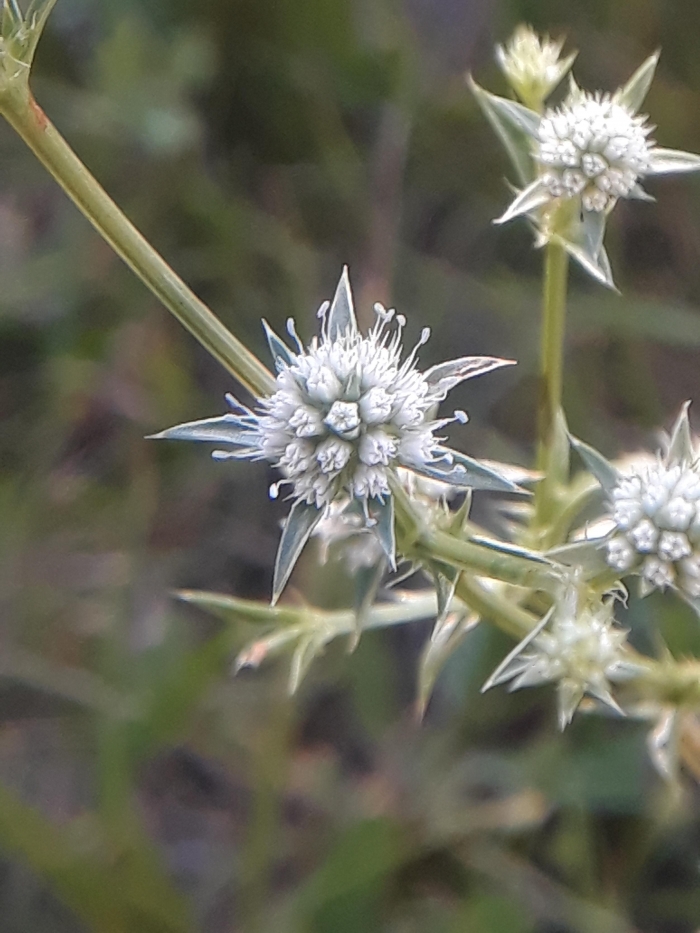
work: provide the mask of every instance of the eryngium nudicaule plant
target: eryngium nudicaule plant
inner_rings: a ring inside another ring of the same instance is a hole
[[[556,682],[560,728],[568,725],[585,694],[622,714],[612,694],[612,682],[626,680],[637,675],[641,669],[626,647],[627,632],[616,624],[613,613],[615,596],[605,597],[592,606],[585,603],[573,582],[541,621],[503,661],[484,685],[483,692],[499,684],[510,682],[510,690]]]
[[[464,357],[420,371],[416,355],[429,336],[426,328],[411,352],[403,354],[404,317],[377,304],[375,324],[365,336],[358,329],[347,272],[343,273],[333,301],[321,306],[321,334],[303,346],[290,320],[288,344],[264,324],[276,372],[272,375],[184,284],[124,217],[33,101],[27,85],[32,56],[53,0],[31,0],[23,16],[16,0],[0,0],[0,110],[99,231],[168,308],[258,400],[250,409],[230,395],[228,414],[174,427],[155,436],[214,443],[216,459],[265,460],[281,473],[270,494],[284,490],[291,503],[275,563],[272,599],[276,603],[303,548],[314,531],[324,544],[351,545],[350,564],[356,586],[354,607],[329,611],[291,603],[273,607],[221,594],[187,593],[181,597],[216,612],[261,623],[262,636],[240,654],[238,666],[258,663],[280,651],[291,652],[290,693],[296,690],[313,659],[336,637],[349,636],[354,644],[362,631],[434,617],[436,622],[418,670],[419,706],[424,710],[439,671],[459,643],[482,620],[498,626],[519,642],[486,684],[510,683],[512,689],[549,682],[557,686],[560,726],[567,726],[579,705],[634,714],[642,708],[656,723],[650,747],[665,774],[676,760],[678,729],[667,724],[700,707],[700,660],[653,659],[636,653],[613,618],[614,596],[625,594],[622,579],[633,573],[641,577],[643,594],[652,588],[678,590],[700,615],[700,466],[684,408],[662,457],[641,461],[623,473],[589,446],[569,436],[561,406],[568,253],[602,283],[613,285],[603,239],[606,218],[620,198],[648,199],[640,183],[656,174],[700,169],[700,157],[657,147],[641,108],[658,60],[652,55],[615,94],[582,92],[571,79],[568,95],[558,106],[547,106],[546,97],[570,70],[574,56],[562,57],[562,46],[523,27],[496,56],[518,100],[497,97],[472,84],[477,99],[506,148],[517,173],[518,193],[501,221],[525,214],[546,251],[536,469],[514,480],[513,468],[480,462],[448,447],[440,432],[450,421],[466,421],[465,413],[440,418],[438,408],[453,386],[512,362],[494,357]],[[532,500],[500,504],[511,520],[502,539],[479,527],[470,517],[471,489],[521,493],[515,482],[535,484]],[[426,575],[431,587],[375,603],[386,571],[398,560]],[[596,478],[606,494],[608,531],[592,538],[592,525],[576,530],[598,492]],[[588,472],[570,478],[570,445],[581,455]]]
[[[492,357],[466,357],[436,365],[422,373],[417,367],[417,351],[430,337],[427,327],[413,350],[405,358],[401,340],[406,319],[376,304],[376,322],[366,337],[359,332],[347,270],[343,271],[333,301],[320,306],[321,333],[305,348],[298,338],[292,320],[287,325],[295,346],[292,350],[263,322],[277,372],[275,392],[259,400],[254,412],[229,395],[230,412],[222,416],[177,426],[154,436],[158,438],[213,442],[228,448],[212,452],[215,459],[267,460],[280,470],[283,478],[270,488],[273,498],[286,486],[293,504],[282,533],[273,588],[273,602],[278,598],[306,541],[332,504],[344,499],[361,505],[365,524],[374,530],[391,566],[395,566],[396,552],[391,484],[401,466],[426,477],[461,488],[515,491],[516,487],[493,469],[447,447],[436,433],[452,421],[467,421],[462,411],[449,418],[435,418],[436,408],[454,386],[468,379],[514,362]]]
[[[639,183],[648,176],[700,170],[700,155],[658,147],[650,135],[653,129],[646,116],[638,113],[652,80],[658,59],[656,54],[646,60],[625,85],[613,94],[580,90],[572,77],[568,95],[561,105],[537,111],[518,103],[490,94],[472,82],[477,99],[504,142],[518,172],[521,185],[508,209],[495,221],[500,224],[527,214],[537,229],[536,244],[540,246],[553,239],[564,244],[570,254],[596,279],[612,287],[613,281],[603,243],[605,219],[620,198],[652,200]]]

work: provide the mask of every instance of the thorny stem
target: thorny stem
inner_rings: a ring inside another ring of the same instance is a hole
[[[568,267],[568,256],[563,246],[558,242],[550,241],[545,248],[545,260],[540,357],[540,384],[538,406],[536,469],[545,475],[539,484],[535,496],[534,522],[536,527],[544,526],[551,517],[552,491],[548,482],[550,454],[555,440],[555,417],[562,403],[563,363]]]
[[[264,366],[218,319],[178,276],[126,217],[82,163],[36,103],[28,88],[21,84],[2,94],[0,111],[54,178],[107,242],[166,307],[195,337],[211,355],[256,396],[268,395],[274,388],[274,378]]]

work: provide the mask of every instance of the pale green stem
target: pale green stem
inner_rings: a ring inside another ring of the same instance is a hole
[[[281,632],[294,629],[299,634],[313,626],[324,627],[338,635],[351,634],[356,631],[357,623],[355,610],[325,611],[311,608],[286,605],[270,606],[256,601],[241,599],[220,594],[191,591],[180,591],[176,595],[184,601],[192,603],[218,615],[234,616],[263,625],[273,624],[282,627]],[[427,618],[437,613],[437,598],[434,591],[397,595],[394,601],[373,606],[363,624],[363,629],[385,628]]]
[[[540,360],[540,382],[539,386],[536,469],[546,475],[539,484],[535,496],[535,525],[539,526],[551,519],[552,491],[547,480],[550,462],[550,455],[554,441],[555,416],[561,405],[562,400],[564,336],[565,330],[568,256],[563,246],[555,242],[549,242],[545,249],[545,259]]]
[[[562,578],[556,565],[535,560],[530,558],[495,550],[478,543],[462,539],[431,526],[416,513],[408,496],[400,484],[396,482],[391,485],[395,504],[398,551],[406,558],[427,561],[433,560],[446,563],[461,570],[466,570],[501,582],[542,591],[554,596],[561,586]]]
[[[515,600],[504,598],[502,594],[487,588],[482,582],[468,574],[462,573],[456,586],[456,595],[473,611],[518,641],[522,640],[534,627],[538,621],[537,617],[518,605]]]
[[[191,332],[207,351],[256,397],[266,395],[275,389],[273,376],[251,352],[247,350],[175,273],[126,217],[89,172],[35,102],[28,88],[20,85],[4,92],[0,101],[0,111],[45,167],[101,235],[174,316]]]

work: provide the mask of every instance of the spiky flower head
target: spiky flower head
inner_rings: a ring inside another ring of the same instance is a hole
[[[659,456],[651,462],[644,456],[637,465],[633,461],[609,492],[610,509],[615,528],[606,543],[606,558],[608,565],[621,574],[634,573],[641,575],[642,594],[672,586],[691,599],[700,598],[700,465],[688,425],[686,404],[676,425],[665,456]]]
[[[519,188],[510,206],[496,222],[503,223],[526,214],[535,226],[537,246],[556,241],[597,280],[610,287],[614,287],[610,266],[603,244],[606,217],[620,198],[653,200],[642,188],[641,181],[649,176],[700,170],[700,155],[658,147],[650,136],[652,128],[639,110],[650,86],[658,60],[658,52],[643,63],[625,85],[612,94],[581,91],[572,78],[569,94],[561,106],[548,108],[542,113],[516,102],[492,95],[472,82],[472,88],[482,108],[504,143],[519,176]]]
[[[305,348],[298,338],[292,320],[287,325],[295,346],[293,350],[264,324],[277,372],[275,392],[259,400],[255,412],[228,395],[231,412],[220,417],[177,426],[155,437],[216,442],[229,448],[212,452],[215,459],[266,460],[279,469],[283,478],[271,487],[272,498],[285,486],[294,504],[282,534],[273,597],[277,598],[306,540],[334,502],[341,500],[359,504],[365,525],[373,528],[392,566],[395,558],[391,481],[399,466],[458,487],[514,491],[516,487],[493,469],[446,447],[436,433],[452,420],[467,421],[462,411],[449,418],[435,418],[435,410],[451,388],[465,380],[513,362],[491,357],[466,357],[440,364],[422,373],[417,367],[417,352],[430,336],[426,327],[414,349],[404,357],[401,340],[406,319],[376,304],[376,323],[365,337],[357,326],[347,270],[343,272],[333,302],[320,306],[321,333]]]
[[[582,602],[576,585],[572,584],[542,620],[505,659],[485,684],[483,690],[510,681],[510,691],[551,682],[557,684],[559,726],[564,729],[570,722],[583,697],[588,695],[617,711],[622,712],[612,695],[611,681],[624,680],[640,672],[626,649],[627,632],[616,624],[613,612],[615,599],[611,596],[593,605]]]
[[[654,142],[648,138],[652,128],[643,116],[637,116],[626,106],[607,94],[576,92],[560,107],[546,110],[539,126],[533,155],[540,167],[540,180],[543,190],[552,198],[580,198],[584,210],[601,212],[611,209],[619,197],[643,197],[638,185],[639,178],[654,171]]]
[[[536,178],[518,194],[499,222],[503,222],[532,211],[556,199],[579,199],[583,212],[608,213],[620,197],[649,199],[638,183],[644,176],[700,170],[700,157],[693,154],[659,148],[650,137],[652,129],[645,116],[637,113],[647,91],[658,59],[656,54],[646,61],[625,86],[612,95],[600,92],[591,93],[578,88],[572,80],[569,95],[561,106],[547,109],[541,116],[533,114],[526,127],[531,137],[531,153],[537,168]]]
[[[536,109],[559,83],[570,69],[576,57],[576,52],[562,59],[561,53],[564,42],[551,40],[548,35],[540,36],[529,25],[519,24],[506,46],[496,45],[496,58],[509,83],[520,99],[527,105]]]

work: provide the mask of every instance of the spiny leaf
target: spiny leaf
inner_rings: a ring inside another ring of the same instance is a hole
[[[611,570],[606,560],[603,546],[607,537],[594,540],[575,542],[559,546],[548,551],[547,555],[552,559],[564,565],[574,567],[582,570],[586,579],[590,579]]]
[[[688,413],[691,402],[687,400],[683,405],[680,413],[672,429],[668,447],[667,458],[670,462],[689,462],[695,459],[695,455],[690,428]]]
[[[494,469],[461,453],[454,451],[450,451],[450,460],[444,460],[432,463],[424,463],[404,462],[406,466],[418,474],[465,489],[488,490],[501,492],[524,493],[522,489],[503,476]]]
[[[288,688],[288,693],[292,696],[297,692],[314,659],[322,652],[325,646],[327,635],[316,632],[304,637],[294,651],[292,658]]]
[[[199,442],[208,442],[237,445],[235,446],[250,445],[250,435],[242,429],[239,417],[233,414],[227,413],[220,416],[204,419],[175,426],[153,435],[149,435],[147,439],[185,440]]]
[[[416,704],[416,712],[419,719],[424,717],[436,680],[448,659],[467,635],[479,623],[479,616],[466,612],[452,612],[437,621],[430,638],[424,649],[419,663],[418,680],[418,694]]]
[[[647,94],[653,79],[660,54],[660,50],[658,50],[646,59],[633,74],[623,87],[618,90],[614,96],[615,101],[625,106],[635,113],[639,110]]]
[[[695,154],[671,149],[655,148],[651,150],[650,166],[647,174],[659,174],[688,172],[700,170],[700,156]]]
[[[520,191],[504,213],[493,222],[497,224],[503,224],[519,216],[526,215],[537,209],[546,203],[550,198],[549,194],[539,178],[531,182],[527,187]]]
[[[176,597],[181,600],[198,606],[203,609],[209,611],[227,623],[236,622],[240,620],[263,625],[294,625],[302,621],[303,611],[297,608],[288,606],[271,606],[265,603],[244,599],[229,595],[204,591],[182,590],[175,593]]]
[[[388,495],[383,501],[377,498],[370,498],[367,503],[369,516],[374,523],[373,530],[388,560],[392,570],[396,570],[396,545],[394,511],[394,501],[392,496]]]
[[[372,607],[382,580],[387,570],[388,565],[385,560],[379,559],[372,567],[359,567],[353,576],[354,588],[354,606],[356,622],[356,630],[351,640],[351,651],[356,648],[367,616]]]
[[[345,265],[329,310],[327,320],[328,336],[331,341],[335,341],[346,333],[357,331],[357,325],[347,265]]]
[[[552,562],[546,555],[532,550],[522,546],[480,535],[471,535],[469,540],[473,542],[496,552],[512,556],[521,557],[534,562],[545,564],[551,564]]]
[[[294,361],[294,356],[292,352],[268,324],[263,318],[262,323],[273,359],[277,368],[280,369],[280,364],[292,365]]]
[[[298,499],[292,507],[284,525],[275,563],[273,583],[272,606],[277,602],[308,539],[323,515],[323,511]]]
[[[540,119],[538,115],[519,104],[491,94],[482,88],[470,77],[469,85],[481,109],[505,148],[517,173],[519,181],[524,187],[533,179],[534,165],[531,152],[532,139],[537,130]]]
[[[606,493],[610,493],[619,481],[620,476],[617,470],[605,457],[592,447],[569,434],[571,444],[577,452],[588,469],[598,480]]]
[[[515,365],[517,361],[483,356],[476,356],[472,357],[465,357],[442,363],[432,367],[424,375],[427,383],[438,388],[446,394],[464,380],[473,378],[504,366]]]
[[[588,243],[577,243],[557,235],[552,237],[552,242],[558,242],[564,247],[569,255],[578,262],[585,271],[601,284],[613,291],[618,291],[614,283],[611,267],[605,250],[602,246],[597,254],[593,254],[590,249]]]

